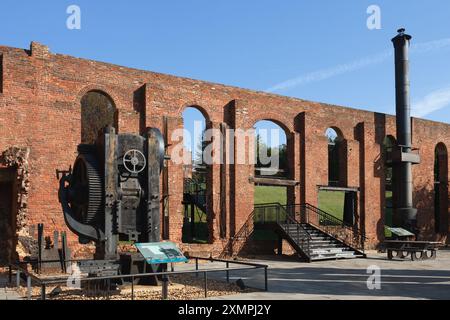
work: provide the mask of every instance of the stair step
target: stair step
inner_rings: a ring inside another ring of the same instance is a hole
[[[312,239],[311,241],[310,239],[310,244],[325,244],[338,245],[342,245],[342,243],[338,241],[336,241],[332,239]],[[306,241],[309,239],[306,237],[301,237],[303,236],[297,237],[291,236],[291,240],[292,239],[296,241]]]
[[[349,259],[363,257],[363,256],[349,246],[320,230],[308,224],[295,225],[293,224],[285,224],[280,226],[291,240],[293,242],[297,244],[309,256],[311,261],[338,259]],[[309,240],[309,250],[307,250],[308,246],[308,238]]]
[[[349,249],[348,247],[341,245],[335,244],[337,245],[332,245],[328,244],[318,245],[310,244],[310,248],[315,249],[330,248],[339,249]]]
[[[336,254],[347,253],[350,251],[345,252],[342,248],[322,248],[318,249],[312,249],[312,254]],[[353,250],[352,252],[354,252]]]
[[[359,255],[319,255],[315,256],[311,256],[310,260],[313,261],[327,260],[338,259],[353,259],[360,258],[363,256]]]

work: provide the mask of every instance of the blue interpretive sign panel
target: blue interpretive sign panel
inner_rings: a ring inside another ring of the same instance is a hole
[[[136,243],[135,245],[138,250],[143,256],[149,264],[173,263],[178,262],[186,262],[188,259],[182,254],[180,250],[175,243],[171,242],[157,242],[153,243]]]

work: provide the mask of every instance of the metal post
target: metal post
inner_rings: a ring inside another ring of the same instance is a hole
[[[205,293],[204,291],[205,298],[207,298],[207,287],[208,289],[207,284],[207,273],[205,270],[204,275],[204,289]]]
[[[31,300],[31,277],[29,276],[27,276],[27,299],[30,300]]]
[[[134,278],[132,275],[131,280],[131,300],[134,300]]]
[[[191,222],[190,226],[191,234],[191,239],[193,239],[194,238],[196,234],[195,235],[196,230],[195,225],[195,207],[192,201],[191,202],[190,206],[191,211],[190,216]]]
[[[9,265],[9,284],[11,287],[12,283],[12,267],[13,266]]]
[[[61,235],[61,241],[62,259],[62,270],[65,275],[67,272],[67,268],[66,259],[67,261],[66,252],[67,242],[66,236],[66,232],[62,232]]]
[[[43,241],[44,233],[43,235],[44,225],[42,224],[38,224],[38,274],[42,273],[41,272],[42,266],[42,251]]]
[[[268,289],[268,277],[267,266],[265,266],[264,269],[265,285],[265,290],[267,293]]]
[[[44,300],[42,301],[46,300],[46,286],[47,285],[43,284],[41,286],[41,300]]]
[[[278,239],[277,246],[278,246],[277,250],[277,254],[278,256],[282,256],[283,252],[282,245],[283,247],[283,239],[281,235],[278,235]]]
[[[163,274],[162,277],[162,298],[163,300],[167,300],[168,298],[168,279],[167,274]],[[164,271],[162,272],[167,272],[167,264],[165,264],[162,269]]]
[[[20,274],[21,272],[18,268],[16,276],[16,287],[19,288],[20,286]]]
[[[226,276],[226,280],[228,284],[229,282],[230,279],[229,278],[229,269],[228,271],[229,267],[229,262],[226,262],[226,269],[227,267]]]
[[[199,270],[198,262],[198,258],[195,258],[196,270],[197,271]],[[199,275],[198,272],[196,273],[196,277],[200,276]]]

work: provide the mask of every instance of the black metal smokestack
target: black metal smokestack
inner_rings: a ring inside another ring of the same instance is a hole
[[[396,213],[404,228],[415,231],[417,213],[417,209],[413,208],[412,164],[416,164],[420,162],[419,156],[412,153],[411,119],[410,114],[411,109],[410,104],[409,60],[409,48],[412,37],[405,33],[405,29],[399,29],[396,37],[392,39],[395,49],[395,69],[396,91],[396,116],[397,138],[398,147],[396,159],[396,167],[399,171],[399,179],[397,188],[398,194],[398,208],[396,208]]]

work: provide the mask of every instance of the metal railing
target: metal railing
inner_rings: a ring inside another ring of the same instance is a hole
[[[206,186],[205,182],[200,182],[190,178],[186,178],[185,180],[184,178],[184,193],[195,194],[205,194],[206,192]]]
[[[268,265],[231,260],[196,257],[188,257],[195,260],[195,270],[175,271],[172,264],[172,271],[157,272],[151,273],[144,273],[125,275],[116,275],[93,277],[82,277],[75,279],[80,282],[80,286],[82,282],[96,282],[103,281],[106,285],[107,290],[103,290],[103,296],[111,298],[111,291],[110,289],[111,281],[129,279],[131,284],[131,300],[135,299],[135,280],[138,279],[153,277],[162,277],[162,285],[161,298],[166,301],[169,295],[168,284],[168,276],[191,274],[197,277],[202,273],[204,281],[203,283],[204,297],[208,298],[208,274],[216,272],[225,272],[227,284],[230,282],[230,273],[239,271],[264,269],[264,291],[268,291]],[[33,284],[39,286],[41,291],[40,296],[40,300],[46,300],[47,296],[46,290],[50,286],[67,284],[67,279],[44,279],[34,275],[25,269],[15,264],[9,264],[9,284],[13,285],[13,271],[16,270],[16,287],[20,287],[23,274],[27,284],[27,299],[31,301],[32,295],[32,290]],[[226,268],[199,269],[199,260],[203,260],[213,262],[221,262],[226,264]],[[246,266],[244,267],[234,268],[230,268],[230,265]]]
[[[287,207],[277,203],[256,206],[254,212],[254,222],[256,225],[261,224],[275,224],[285,232],[288,237],[292,240],[307,257],[309,259],[311,252],[312,235],[310,233],[300,222],[296,220],[295,212],[287,210]]]
[[[223,249],[223,250],[219,256],[219,258],[229,257],[233,257],[237,255],[242,249],[248,239],[253,234],[254,230],[254,211],[253,211],[239,230],[234,236],[230,238]]]
[[[326,233],[347,245],[363,253],[365,250],[365,243],[367,238],[357,226],[349,224],[338,218],[312,205],[306,203],[306,204],[284,206],[291,216],[299,216],[300,222],[309,224]]]
[[[295,219],[295,215],[291,215],[286,209],[286,206],[284,206],[279,203],[269,203],[265,204],[255,205],[254,209],[247,219],[246,221],[235,235],[236,236],[230,238],[219,257],[236,256],[240,252],[245,245],[247,241],[253,234],[255,229],[255,225],[276,224],[281,228],[293,239],[297,239],[296,243],[303,252],[309,259],[310,252],[310,248],[312,237],[308,230]],[[297,228],[291,228],[291,226],[295,226]]]

